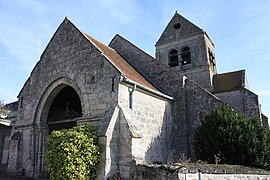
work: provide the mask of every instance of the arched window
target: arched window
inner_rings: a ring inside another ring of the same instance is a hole
[[[169,64],[168,62],[169,66],[170,67],[174,67],[179,65],[178,55],[178,51],[174,49],[172,49],[169,54]]]
[[[183,48],[181,52],[181,59],[182,65],[190,64],[191,62],[191,57],[190,48],[186,46],[186,47]]]

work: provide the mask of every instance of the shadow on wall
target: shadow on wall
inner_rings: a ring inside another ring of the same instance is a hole
[[[131,149],[132,137],[129,130],[128,124],[123,115],[123,112],[120,110],[112,132],[112,136],[109,144],[111,164],[110,165],[110,170],[107,174],[108,179],[113,178],[111,179],[120,178],[128,178],[131,166],[132,166],[132,157],[131,153],[132,151]]]
[[[191,158],[193,160],[195,160],[194,152],[193,147],[193,141],[194,135],[197,129],[200,125],[205,116],[210,113],[213,109],[223,104],[223,102],[212,94],[207,91],[187,78],[185,81],[185,111],[186,115],[187,135],[187,156]]]
[[[163,117],[162,125],[160,129],[153,129],[150,127],[152,132],[157,130],[159,131],[159,135],[155,137],[152,137],[151,142],[148,147],[147,151],[145,153],[145,161],[148,163],[160,164],[163,163],[170,163],[174,161],[174,155],[175,151],[173,150],[172,149],[172,123],[171,110],[169,106],[167,104]]]
[[[178,101],[172,102],[178,104],[172,104],[172,109],[170,110],[166,109],[164,116],[162,127],[159,135],[152,139],[147,151],[145,154],[145,158],[146,162],[163,163],[182,162],[186,162],[190,160],[195,160],[193,148],[193,140],[194,134],[204,116],[223,103],[223,102],[213,95],[190,80],[186,79],[183,91],[182,96],[180,96]],[[177,107],[183,107],[182,109]],[[183,111],[181,115],[180,111]]]

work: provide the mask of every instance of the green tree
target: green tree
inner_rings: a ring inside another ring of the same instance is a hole
[[[2,116],[4,116],[2,117],[7,116],[8,112],[7,108],[5,108],[5,103],[4,105],[3,101],[0,100],[0,118]]]
[[[94,179],[98,164],[99,160],[100,150],[97,140],[97,130],[93,127],[89,125],[84,125],[80,126],[77,126],[71,129],[64,129],[57,131],[53,131],[48,137],[46,159],[46,166],[47,170],[50,175],[50,179],[55,180],[78,179]]]
[[[235,111],[230,107],[225,104],[220,107],[215,109],[208,115],[202,120],[201,124],[195,134],[194,141],[194,149],[196,158],[202,160],[206,161],[210,163],[215,163],[216,157],[220,158],[220,163],[245,165],[267,169],[270,169],[270,133],[268,128],[265,128],[257,118],[249,119],[246,116]]]

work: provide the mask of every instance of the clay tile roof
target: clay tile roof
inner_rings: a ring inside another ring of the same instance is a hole
[[[107,59],[129,79],[139,84],[151,89],[159,92],[159,90],[158,90],[149,82],[136,70],[121,56],[113,49],[103,44],[95,39],[89,35],[85,33],[84,33],[87,38],[102,52]]]
[[[227,73],[214,75],[213,80],[213,94],[218,93],[231,91],[238,90],[245,86],[245,70],[241,70],[239,71],[231,72]]]

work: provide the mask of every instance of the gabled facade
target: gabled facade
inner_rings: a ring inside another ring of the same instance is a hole
[[[124,175],[128,174],[130,166],[134,157],[140,158],[141,152],[146,153],[153,139],[159,135],[159,138],[154,146],[165,151],[167,137],[164,130],[169,131],[167,125],[171,121],[170,114],[170,108],[173,98],[160,92],[157,88],[150,83],[118,54],[115,50],[99,42],[90,36],[80,31],[67,17],[56,31],[18,96],[19,102],[18,117],[11,136],[8,169],[12,171],[19,171],[27,176],[42,177],[47,177],[44,165],[44,157],[46,149],[46,138],[51,131],[64,128],[69,128],[82,123],[90,123],[98,128],[99,141],[102,149],[102,157],[99,172],[99,178],[105,178],[120,170]],[[160,161],[164,157],[149,152],[144,158],[150,161]],[[163,124],[165,118],[167,123]],[[160,132],[164,132],[161,137]],[[140,143],[140,149],[137,148]]]
[[[182,156],[194,159],[192,144],[194,133],[202,118],[214,108],[226,102],[240,111],[224,94],[228,91],[215,91],[220,88],[218,79],[224,76],[216,73],[216,63],[214,55],[214,46],[206,33],[180,15],[176,13],[162,34],[156,45],[156,59],[152,57],[119,35],[115,35],[108,47],[87,34],[82,32],[66,17],[53,36],[18,96],[19,100],[17,121],[12,131],[9,152],[8,169],[15,172],[19,171],[29,176],[46,178],[47,174],[44,165],[44,158],[46,150],[46,138],[51,131],[64,128],[69,128],[84,123],[89,123],[98,128],[98,138],[101,149],[101,159],[96,179],[104,179],[117,176],[128,180],[135,164],[143,162],[178,162]],[[254,116],[261,114],[258,106],[252,106],[249,111]],[[242,84],[239,90],[253,94]],[[239,77],[243,78],[240,71]]]

